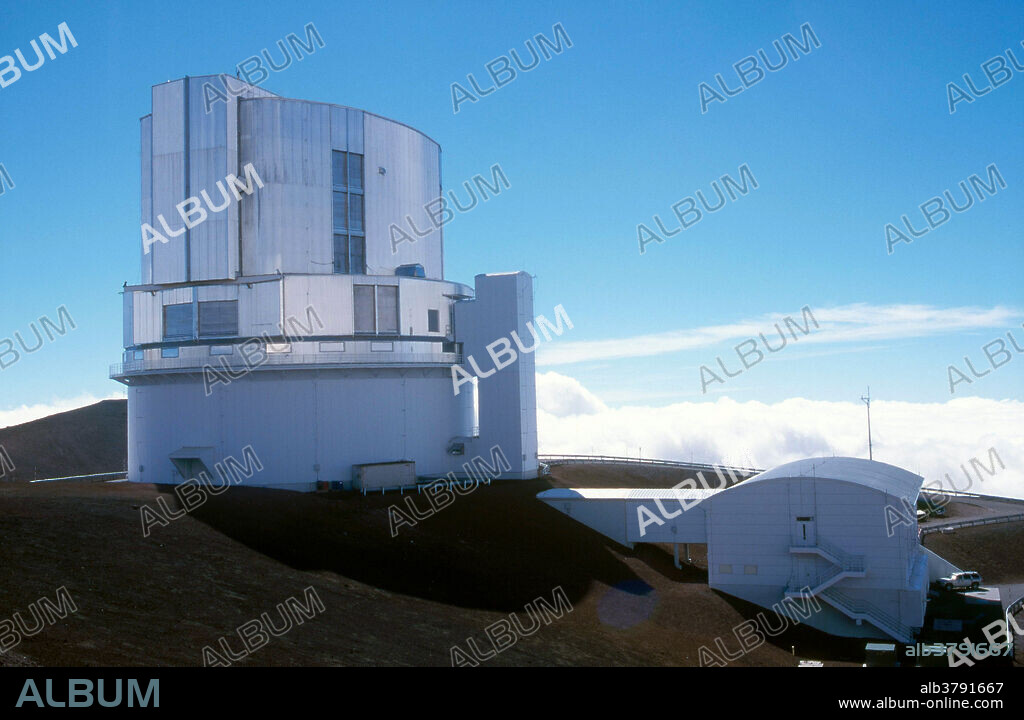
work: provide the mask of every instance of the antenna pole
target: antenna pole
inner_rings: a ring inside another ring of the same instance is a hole
[[[871,400],[870,395],[870,387],[868,386],[867,396],[861,396],[861,399],[865,404],[867,408],[867,424],[868,430],[869,452],[869,459],[873,461],[873,454],[871,433],[870,412],[870,404]]]

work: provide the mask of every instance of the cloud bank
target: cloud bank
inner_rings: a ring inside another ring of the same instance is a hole
[[[719,463],[766,468],[810,456],[868,456],[865,409],[861,403],[815,401],[796,397],[775,403],[739,402],[723,396],[712,402],[687,402],[658,407],[635,405],[611,408],[574,379],[555,372],[537,374],[538,428],[541,454],[582,453],[636,457],[642,448],[642,457]],[[872,402],[872,433],[875,459],[911,470],[946,487],[963,490],[968,483],[961,465],[970,471],[972,457],[991,468],[990,448],[994,448],[1005,469],[996,461],[994,475],[974,469],[972,492],[1024,499],[1024,402],[966,397],[940,403]]]

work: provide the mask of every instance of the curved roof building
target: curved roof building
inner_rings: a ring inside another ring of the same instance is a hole
[[[800,608],[799,621],[834,635],[853,637],[891,637],[908,643],[923,625],[930,581],[957,569],[919,544],[915,505],[923,479],[916,474],[885,463],[854,458],[819,457],[790,462],[728,487],[723,474],[713,487],[698,488],[695,481],[690,489],[622,490],[557,489],[539,493],[539,500],[631,548],[634,543],[707,543],[709,586],[765,608]]]
[[[439,145],[417,129],[367,112],[333,104],[284,98],[226,76],[187,77],[152,87],[152,113],[141,118],[141,283],[124,288],[124,359],[110,374],[129,387],[129,480],[175,484],[219,468],[226,458],[257,457],[259,468],[244,483],[308,491],[325,485],[349,488],[362,465],[413,462],[415,477],[473,476],[473,457],[482,457],[505,478],[535,477],[537,468],[533,356],[523,352],[514,364],[456,394],[451,371],[471,353],[514,331],[525,338],[532,315],[532,283],[527,273],[477,276],[474,287],[444,278],[443,223],[433,222],[429,209],[442,201]],[[406,228],[410,218],[418,230],[404,242],[393,242],[393,226]]]

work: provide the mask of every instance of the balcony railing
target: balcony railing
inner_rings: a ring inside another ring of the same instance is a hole
[[[201,372],[207,367],[220,371],[228,370],[233,373],[242,373],[266,367],[295,366],[312,366],[329,368],[418,365],[448,366],[462,363],[462,353],[384,352],[358,353],[339,353],[323,352],[310,354],[286,353],[262,353],[251,362],[238,354],[213,356],[143,359],[117,363],[110,366],[110,378],[117,378],[139,374],[169,371],[188,371]]]

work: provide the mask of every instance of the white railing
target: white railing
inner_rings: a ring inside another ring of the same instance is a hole
[[[898,619],[882,610],[868,601],[851,597],[833,588],[828,588],[822,592],[820,596],[852,618],[857,619],[866,619],[880,629],[904,642],[910,642],[913,637],[913,630]]]
[[[1011,522],[1024,521],[1024,513],[1011,515],[993,517],[974,520],[969,520],[947,523],[938,523],[921,528],[919,534],[922,538],[926,535],[948,529],[954,529]]]
[[[539,455],[538,460],[549,465],[574,464],[599,464],[632,465],[667,467],[677,467],[687,469],[731,471],[735,474],[747,476],[763,472],[761,469],[682,461],[600,455]]]
[[[116,472],[98,473],[82,475],[78,475],[37,479],[28,481],[32,483],[48,482],[65,481],[98,481],[105,478],[117,479],[127,477],[126,471],[118,471]]]
[[[307,354],[285,353],[267,353],[261,350],[257,359],[248,363],[244,357],[236,355],[143,359],[128,361],[111,365],[109,371],[112,378],[141,373],[171,370],[191,370],[202,373],[204,366],[223,373],[226,368],[235,373],[252,371],[268,366],[301,365],[311,365],[332,367],[425,364],[448,366],[462,363],[462,356],[458,353],[384,352],[362,353],[326,353]]]

